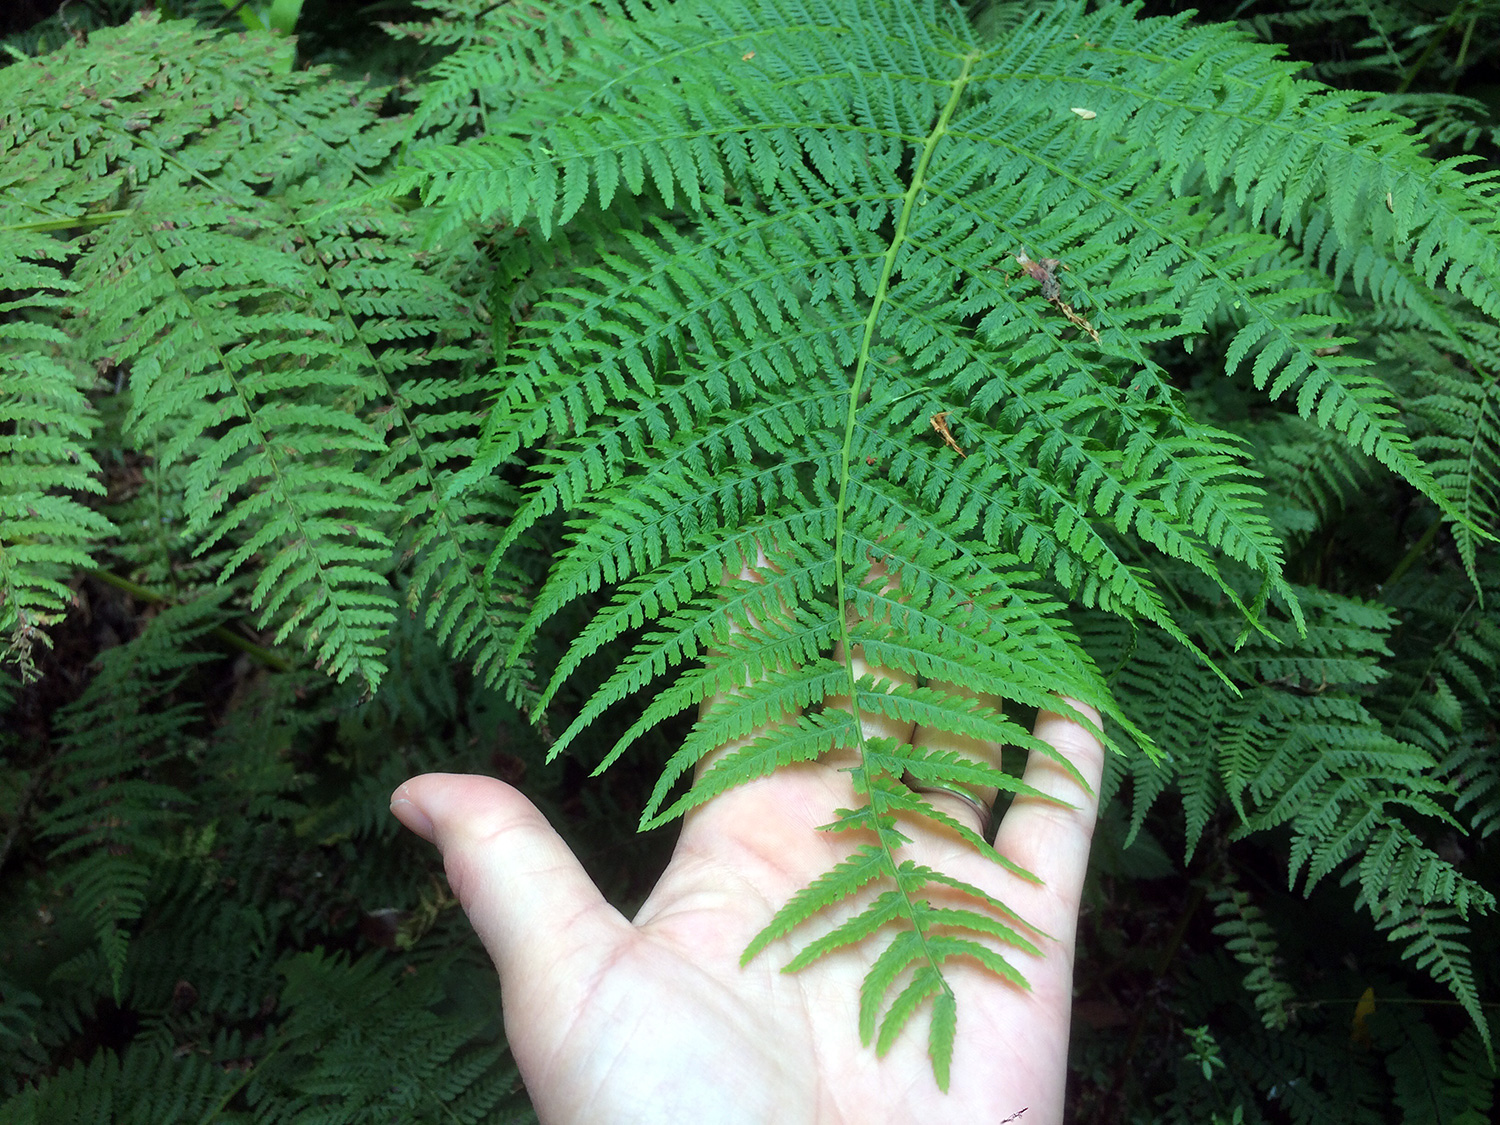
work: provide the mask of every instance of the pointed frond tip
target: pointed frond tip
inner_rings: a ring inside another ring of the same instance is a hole
[[[923,1004],[930,1001],[929,1049],[940,1088],[947,1089],[956,1019],[955,997],[941,970],[948,961],[956,958],[979,964],[1014,987],[1027,988],[1026,980],[1004,956],[1006,947],[1040,957],[1041,951],[1030,935],[1038,934],[998,901],[979,888],[907,859],[895,869],[894,888],[869,896],[870,885],[890,877],[886,852],[878,845],[863,845],[836,867],[792,898],[753,940],[741,960],[747,963],[772,943],[828,909],[860,895],[869,899],[852,915],[804,947],[782,967],[784,972],[797,972],[836,950],[871,940],[884,931],[895,930],[884,950],[875,960],[861,988],[859,1026],[862,1039],[883,1055]],[[847,829],[867,822],[862,811],[842,810],[834,829]],[[927,896],[944,895],[937,903]]]

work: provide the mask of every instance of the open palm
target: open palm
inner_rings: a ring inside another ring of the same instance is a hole
[[[1042,880],[1034,885],[1006,872],[949,830],[930,822],[904,824],[911,858],[971,883],[1006,902],[1039,932],[1040,955],[1010,956],[1032,987],[1026,992],[962,961],[948,966],[960,1007],[950,1093],[938,1091],[917,1025],[908,1028],[882,1060],[859,1040],[856,1016],[859,988],[875,950],[845,948],[792,975],[779,972],[794,948],[783,938],[742,969],[743,950],[789,897],[850,852],[850,837],[815,831],[840,808],[857,805],[845,763],[835,759],[790,766],[690,811],[668,868],[632,922],[608,904],[544,816],[520,793],[497,779],[433,773],[409,780],[392,797],[396,816],[440,847],[451,885],[497,965],[509,1041],[542,1122],[741,1122],[1014,1121],[1035,1125],[1061,1121],[1070,1007],[1073,940],[1102,764],[1101,746],[1085,726],[1044,711],[1035,732],[1074,764],[1092,788],[1087,791],[1055,761],[1033,753],[1024,780],[1064,804],[1019,795],[1001,823],[995,847]],[[933,800],[952,816],[975,818],[964,802],[941,794]],[[867,734],[897,734],[930,745],[928,731],[879,728]],[[998,761],[998,747],[962,747]]]

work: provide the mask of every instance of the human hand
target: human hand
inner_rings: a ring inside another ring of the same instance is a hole
[[[1031,985],[1027,992],[961,960],[945,966],[960,1005],[950,1091],[938,1091],[919,1028],[907,1027],[883,1059],[859,1041],[856,1016],[860,985],[879,950],[868,943],[842,949],[791,975],[779,971],[800,945],[795,934],[777,941],[743,968],[739,959],[749,942],[792,895],[847,856],[853,845],[845,836],[815,831],[840,809],[858,806],[846,763],[829,758],[788,766],[688,811],[674,855],[654,890],[632,921],[606,902],[566,845],[528,799],[498,779],[434,773],[411,779],[393,793],[392,809],[403,824],[440,847],[451,886],[499,969],[507,1037],[542,1122],[872,1123],[946,1119],[1046,1125],[1062,1121],[1076,921],[1102,770],[1103,749],[1086,727],[1058,713],[1042,712],[1034,732],[1075,766],[1089,790],[1052,758],[1031,754],[1025,784],[1059,802],[1019,793],[1000,824],[995,849],[1041,879],[1034,884],[1004,870],[940,823],[903,823],[910,858],[979,887],[999,899],[1039,932],[1040,957],[1011,949],[1006,956]],[[871,716],[866,734],[904,737],[921,746],[955,749],[998,766],[1000,748],[935,731],[890,729],[887,717]],[[975,811],[959,798],[936,793],[932,804],[977,829]],[[1070,700],[1068,706],[1098,726],[1093,709]]]

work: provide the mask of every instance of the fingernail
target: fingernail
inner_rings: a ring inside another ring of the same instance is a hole
[[[431,843],[435,841],[435,831],[432,821],[420,807],[403,795],[404,786],[393,794],[390,806],[392,814],[407,828]]]

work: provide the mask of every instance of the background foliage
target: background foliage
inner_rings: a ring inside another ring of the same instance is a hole
[[[615,902],[639,901],[671,841],[630,831],[685,728],[664,723],[597,782],[584,775],[641,714],[622,703],[549,766],[543,759],[640,637],[617,630],[558,685],[539,729],[526,721],[562,651],[614,594],[584,580],[530,649],[516,641],[532,596],[572,545],[567,497],[493,558],[524,487],[568,449],[495,454],[495,365],[517,386],[578,292],[629,274],[650,230],[690,240],[695,223],[726,221],[671,193],[680,162],[603,209],[563,181],[557,236],[540,166],[467,196],[452,162],[486,136],[506,160],[584,137],[535,137],[548,77],[613,48],[587,4],[544,9],[446,1],[345,24],[309,3],[298,41],[215,31],[223,7],[186,3],[120,29],[130,6],[81,5],[13,37],[0,161],[0,444],[0,605],[14,656],[5,680],[0,1016],[1,1120],[52,1121],[64,1107],[93,1120],[525,1120],[529,1112],[503,1049],[491,972],[425,849],[399,835],[383,804],[393,785],[424,768],[487,770],[520,782],[564,830]],[[1216,300],[1197,311],[1187,350],[1142,290],[1083,301],[1087,262],[1060,278],[1083,317],[1135,306],[1128,338],[1203,435],[1234,435],[1250,451],[1280,567],[1303,612],[1244,627],[1259,581],[1145,536],[1140,568],[1166,597],[1165,620],[1216,660],[1217,676],[1165,632],[1092,607],[1106,599],[1057,567],[1039,590],[1074,601],[1079,640],[1123,707],[1080,949],[1073,1096],[1077,1120],[1485,1121],[1493,1103],[1494,830],[1500,822],[1495,706],[1500,574],[1494,555],[1500,425],[1489,279],[1462,264],[1494,253],[1494,214],[1468,219],[1490,245],[1428,247],[1412,265],[1314,233],[1318,200],[1294,215],[1277,192],[1257,203],[1202,182],[1209,210],[1169,211],[1185,231],[1215,212],[1230,224],[1203,234],[1250,279],[1253,309],[1298,324],[1311,371],[1366,358],[1378,440],[1314,399],[1267,401],[1275,358],[1226,378],[1248,317]],[[1287,46],[1322,81],[1374,91],[1348,107],[1405,114],[1435,159],[1471,154],[1492,167],[1496,6],[1469,3],[1238,5],[1249,32]],[[431,245],[401,166],[418,166],[468,233]],[[1013,32],[1025,6],[992,4],[973,13],[986,34]],[[1112,553],[1129,540],[1101,510],[1091,521]],[[455,475],[485,456],[509,467],[481,479]],[[1054,305],[1051,339],[1083,338]],[[1243,561],[1218,528],[1187,530]],[[930,412],[914,394],[904,417],[923,430]],[[1148,733],[1162,755],[1129,749],[1132,729]],[[1293,250],[1246,235],[1261,221]],[[23,56],[61,47],[43,70]]]

